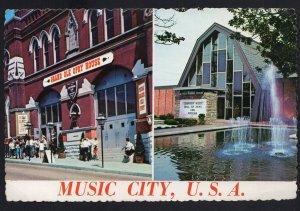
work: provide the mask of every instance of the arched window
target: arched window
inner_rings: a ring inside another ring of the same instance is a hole
[[[7,51],[5,49],[4,56],[4,61],[3,59],[4,65],[4,69],[6,73],[8,71],[9,61],[9,55]]]
[[[70,10],[68,19],[66,27],[66,41],[67,53],[66,51],[67,56],[70,56],[77,53],[79,51],[79,47],[78,30],[78,24],[76,20],[75,16],[72,10]]]
[[[92,10],[90,20],[90,30],[91,36],[90,34],[91,46],[92,46],[96,45],[98,42],[98,21],[97,12],[96,10]]]
[[[52,35],[53,39],[52,41],[53,43],[53,48],[54,58],[53,56],[54,60],[54,63],[56,63],[60,61],[60,51],[59,42],[60,38],[58,29],[56,28],[54,28],[53,33],[53,37]]]
[[[43,36],[42,41],[43,51],[43,55],[44,67],[45,69],[48,65],[49,67],[49,47],[48,40],[47,36]]]
[[[114,19],[113,10],[106,9],[105,12],[105,32],[106,30],[105,36],[106,40],[107,40],[113,37],[114,35]]]
[[[131,10],[129,9],[121,9],[122,27],[121,25],[122,29],[122,33],[123,33],[131,29],[132,27],[132,21]]]
[[[39,70],[39,48],[37,40],[34,40],[33,44],[33,48],[34,62],[34,70],[37,71]]]

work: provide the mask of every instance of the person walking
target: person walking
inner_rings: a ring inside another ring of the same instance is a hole
[[[15,156],[16,159],[20,158],[19,159],[21,158],[20,151],[20,144],[18,139],[15,144],[16,151]]]
[[[122,150],[125,149],[125,153],[124,157],[123,162],[127,163],[128,162],[133,162],[133,156],[135,149],[133,144],[131,143],[129,138],[126,138],[126,142],[124,148],[123,146]]]
[[[98,160],[98,148],[96,144],[93,149],[93,160]]]
[[[39,143],[39,156],[42,160],[44,157],[45,144],[43,140],[43,138]]]
[[[9,140],[10,139],[6,138],[4,144],[5,149],[4,147],[5,150],[5,158],[8,158],[9,156]]]
[[[30,139],[29,143],[30,145],[30,157],[34,157],[34,152],[35,148],[34,147],[34,143],[33,136],[31,136]]]
[[[24,138],[20,138],[20,143],[19,141],[20,145],[20,156],[21,154],[20,159],[24,159],[25,145],[25,143]]]
[[[10,155],[9,156],[10,158],[14,156],[15,146],[14,140],[12,138],[9,144],[9,149]]]
[[[37,159],[39,156],[39,151],[40,147],[39,143],[40,143],[38,139],[35,139],[34,143],[35,151],[35,155]]]

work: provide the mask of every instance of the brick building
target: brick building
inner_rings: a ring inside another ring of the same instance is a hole
[[[204,113],[208,122],[212,122],[217,119],[227,119],[239,117],[249,117],[253,121],[269,121],[275,106],[271,102],[272,88],[271,83],[267,78],[266,73],[269,68],[264,59],[256,49],[258,43],[253,41],[251,45],[247,45],[242,42],[236,40],[232,40],[229,35],[235,32],[216,23],[213,23],[197,40],[193,49],[177,86],[170,89],[170,87],[155,87],[155,115],[166,114],[173,110],[175,115],[184,118],[198,118],[198,114]],[[278,117],[289,123],[293,122],[297,116],[296,109],[296,88],[297,74],[294,74],[285,80],[280,73],[275,73],[273,77],[279,105],[277,106],[279,111]],[[169,104],[172,100],[174,104]],[[276,66],[273,70],[277,71]]]
[[[71,141],[77,141],[82,134],[88,138],[99,137],[96,119],[101,112],[107,119],[103,133],[103,142],[106,149],[120,148],[128,136],[133,142],[136,132],[141,132],[148,151],[150,150],[152,103],[152,10],[134,9],[101,9],[89,10],[85,9],[71,10],[46,10],[16,10],[14,18],[5,24],[5,32],[4,37],[5,43],[4,56],[5,68],[4,75],[5,97],[5,137],[24,136],[27,132],[23,124],[28,121],[32,124],[30,134],[40,138],[43,134],[49,138],[50,133],[48,123],[53,123],[56,136],[61,133],[66,144]]]

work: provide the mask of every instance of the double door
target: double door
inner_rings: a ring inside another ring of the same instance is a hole
[[[61,123],[54,123],[54,126],[52,130],[52,138],[57,142],[53,144],[56,144],[57,147],[59,143],[58,142],[58,137],[61,130]],[[50,141],[51,137],[50,133],[51,133],[49,126],[45,125],[42,125],[41,128],[41,136],[44,135],[46,137],[47,141],[46,145],[48,149]]]

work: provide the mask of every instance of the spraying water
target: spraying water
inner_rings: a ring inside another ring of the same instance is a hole
[[[279,118],[280,109],[279,108],[279,101],[277,93],[275,78],[275,73],[274,66],[272,65],[270,65],[267,69],[265,73],[265,78],[267,81],[269,85],[269,88],[268,86],[270,93],[272,109],[272,118]]]

